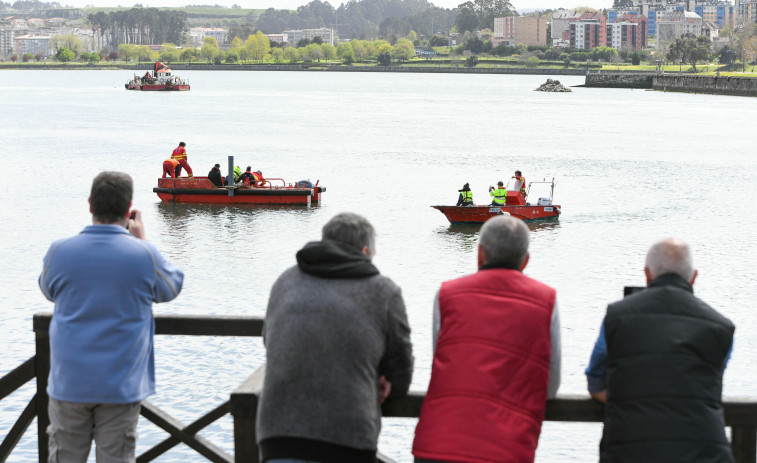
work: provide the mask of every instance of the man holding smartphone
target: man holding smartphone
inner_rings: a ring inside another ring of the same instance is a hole
[[[183,273],[166,260],[152,244],[146,240],[140,211],[131,209],[133,182],[128,174],[117,172],[102,172],[94,179],[89,200],[93,223],[76,236],[56,241],[51,245],[44,259],[44,268],[39,278],[39,286],[46,298],[55,304],[50,330],[50,371],[47,390],[49,397],[49,462],[86,462],[94,438],[97,462],[133,462],[140,402],[155,391],[152,302],[169,302],[180,293],[183,282]]]
[[[639,462],[694,463],[733,462],[730,446],[725,434],[722,401],[722,378],[732,345],[734,326],[731,322],[693,294],[692,286],[697,275],[688,244],[678,239],[668,238],[654,244],[648,252],[644,270],[648,285],[643,291],[632,291],[621,301],[610,304],[586,372],[589,392],[595,399],[606,403],[603,437],[600,446],[600,462]]]

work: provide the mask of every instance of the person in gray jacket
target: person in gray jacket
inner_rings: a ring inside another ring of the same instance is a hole
[[[388,278],[381,275],[371,261],[375,251],[375,229],[364,217],[351,213],[341,213],[332,218],[323,228],[321,241],[307,243],[297,254],[297,265],[286,270],[278,279],[271,290],[263,332],[266,349],[266,375],[257,416],[257,437],[264,462],[375,463],[381,420],[380,404],[386,397],[406,394],[412,378],[413,359],[409,324],[400,288]]]

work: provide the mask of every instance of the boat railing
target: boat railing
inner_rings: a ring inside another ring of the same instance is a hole
[[[148,401],[143,401],[141,411],[142,416],[167,432],[168,437],[136,458],[139,463],[152,461],[182,442],[209,461],[227,463],[260,462],[255,437],[255,418],[266,367],[260,366],[236,389],[230,392],[228,399],[188,425],[182,423]],[[36,392],[0,444],[0,462],[6,462],[36,416],[37,428],[38,461],[47,461],[48,443],[46,428],[49,423],[47,411],[48,398],[46,390],[50,366],[49,329],[52,313],[40,313],[33,316],[36,354],[0,379],[0,401],[36,378]],[[259,317],[155,315],[155,335],[164,335],[258,337],[262,335],[263,318]],[[731,430],[731,446],[736,463],[757,463],[757,400],[724,399],[725,423]],[[546,420],[560,422],[603,422],[604,406],[584,395],[562,395],[547,402]],[[411,391],[407,396],[387,399],[382,406],[383,417],[418,418],[426,392]],[[197,433],[230,412],[233,418],[234,456],[230,455]],[[391,463],[391,459],[379,454],[378,462]],[[566,454],[572,448],[567,442]]]

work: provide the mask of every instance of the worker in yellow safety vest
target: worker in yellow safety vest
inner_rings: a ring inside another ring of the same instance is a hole
[[[507,191],[504,187],[503,181],[499,181],[497,189],[491,186],[490,185],[489,190],[490,196],[492,197],[492,201],[491,205],[498,206],[502,206],[506,205]]]
[[[460,192],[458,199],[456,206],[469,206],[473,205],[472,192],[469,187],[469,183],[465,183],[465,184],[461,190],[457,190]]]

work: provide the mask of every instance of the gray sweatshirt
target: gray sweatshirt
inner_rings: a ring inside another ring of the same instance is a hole
[[[305,438],[365,450],[375,450],[381,425],[381,414],[378,392],[379,376],[384,375],[391,384],[391,395],[406,395],[412,376],[413,360],[409,326],[400,288],[389,279],[378,274],[353,278],[329,277],[323,278],[306,273],[296,266],[284,272],[273,286],[269,300],[264,329],[264,340],[267,350],[266,376],[257,418],[257,442],[274,437]]]

